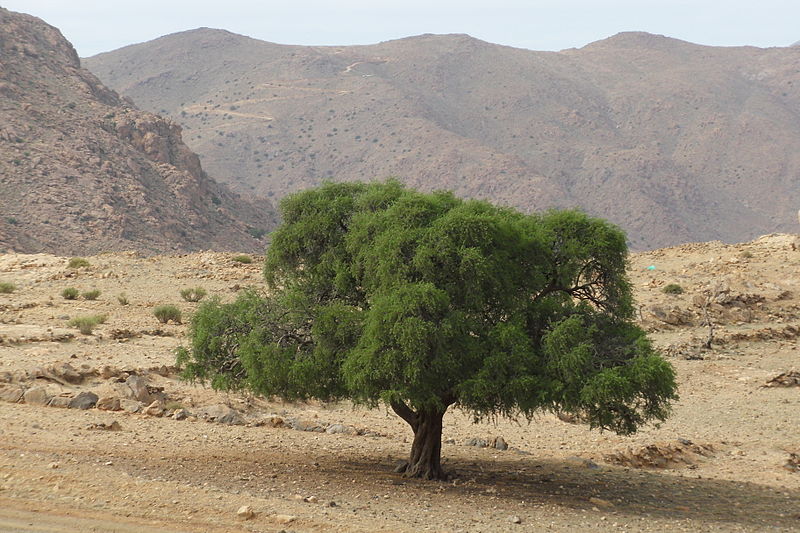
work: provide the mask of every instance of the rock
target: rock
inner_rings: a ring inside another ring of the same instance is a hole
[[[244,520],[249,520],[254,518],[255,514],[251,507],[246,505],[242,505],[237,511],[237,517]]]
[[[299,431],[320,432],[325,432],[325,427],[318,422],[314,421],[305,420],[297,419],[290,419],[288,422],[291,428]]]
[[[122,427],[118,421],[111,421],[113,422],[101,423],[94,423],[89,425],[87,429],[94,430],[117,431],[121,431]]]
[[[37,405],[46,405],[49,401],[50,397],[45,388],[43,387],[33,387],[25,391],[23,395],[24,402],[28,404]]]
[[[103,366],[100,372],[100,377],[104,379],[108,379],[119,376],[120,370],[115,367],[110,366],[106,365],[107,366]]]
[[[276,514],[272,516],[273,521],[283,524],[287,524],[297,520],[297,517],[293,515],[281,514]]]
[[[147,381],[144,377],[136,375],[131,375],[126,379],[125,384],[130,388],[131,392],[130,398],[141,402],[145,404],[150,404],[153,400],[147,386]]]
[[[509,518],[509,521],[514,524],[521,524],[522,522],[521,518],[517,516],[513,516]]]
[[[136,400],[125,398],[120,400],[120,405],[121,409],[129,413],[136,413],[141,411],[143,407],[142,403]]]
[[[304,498],[303,497],[303,501],[307,503],[317,503],[318,499],[314,496],[309,496]]]
[[[172,418],[175,420],[183,420],[189,417],[190,413],[185,409],[180,408],[182,409],[178,409],[173,413]]]
[[[235,410],[227,406],[221,404],[217,404],[203,408],[197,410],[196,414],[200,417],[223,424],[232,425],[244,425],[245,421],[241,414]]]
[[[73,399],[71,395],[66,395],[64,396],[56,396],[52,397],[48,403],[48,407],[68,408],[72,400]]]
[[[24,392],[24,388],[17,386],[5,386],[0,389],[0,400],[8,402],[15,403],[19,401],[23,396]]]
[[[98,400],[96,405],[97,409],[101,410],[110,411],[117,411],[121,409],[120,403],[120,399],[114,396],[110,397],[106,396],[108,397],[103,397]]]
[[[469,438],[464,441],[464,445],[467,446],[473,446],[477,447],[484,448],[488,446],[488,442],[486,440],[478,438]]]
[[[588,501],[598,507],[603,508],[610,508],[615,506],[612,502],[596,497],[590,497]]]
[[[326,433],[331,434],[344,434],[353,435],[357,434],[356,428],[352,426],[348,426],[341,424],[331,424],[325,431]]]
[[[164,408],[159,401],[154,401],[141,411],[146,415],[158,417],[162,416],[164,413]]]
[[[98,400],[98,396],[91,392],[85,391],[80,393],[71,400],[68,405],[69,408],[76,409],[86,410],[91,408],[95,406]]]
[[[55,377],[58,381],[62,381],[71,384],[80,384],[83,378],[77,370],[68,363],[62,363],[49,367],[48,372],[51,377]]]
[[[503,450],[503,451],[508,449],[508,445],[502,436],[499,436],[494,438],[491,444],[491,447],[499,450]]]

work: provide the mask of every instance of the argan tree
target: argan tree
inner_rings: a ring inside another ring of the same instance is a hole
[[[207,380],[220,389],[246,388],[263,395],[294,399],[350,400],[371,406],[383,402],[412,427],[414,438],[404,475],[432,479],[446,478],[441,465],[442,419],[450,405],[469,411],[478,419],[498,415],[530,418],[539,411],[575,412],[591,426],[629,435],[648,420],[664,420],[676,395],[674,372],[633,322],[632,292],[625,273],[627,251],[623,232],[609,223],[572,210],[530,215],[478,201],[461,200],[446,192],[423,194],[391,181],[372,184],[328,184],[287,197],[281,204],[283,223],[273,235],[264,268],[269,296],[247,292],[228,305],[213,299],[200,307],[191,324],[192,347],[178,352],[187,378]]]

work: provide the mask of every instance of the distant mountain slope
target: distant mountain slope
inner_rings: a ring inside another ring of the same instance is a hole
[[[24,252],[47,252],[59,254],[87,254],[110,250],[134,249],[147,252],[208,249],[260,250],[265,244],[251,235],[275,226],[275,212],[269,201],[249,202],[209,178],[201,168],[198,157],[182,143],[180,127],[160,117],[133,108],[100,83],[92,74],[81,68],[76,52],[57,30],[37,18],[0,9],[0,248]]]
[[[199,29],[168,36],[83,60],[86,66],[107,83],[147,109],[170,115],[184,126],[188,145],[200,154],[204,165],[238,190],[280,196],[328,178],[350,180],[396,176],[417,187],[455,189],[459,195],[488,198],[527,209],[575,205],[615,221],[627,230],[633,247],[642,249],[700,240],[743,241],[768,232],[796,230],[794,213],[800,204],[800,48],[713,48],[643,33],[620,34],[577,50],[536,52],[491,44],[463,35],[424,35],[369,46],[311,47],[277,45],[217,30]]]

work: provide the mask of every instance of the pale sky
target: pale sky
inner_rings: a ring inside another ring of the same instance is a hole
[[[585,45],[623,31],[646,31],[706,45],[729,46],[749,45],[762,47],[787,46],[800,40],[800,0],[496,0],[492,1],[416,0],[296,0],[292,1],[196,0],[0,0],[1,7],[34,15],[59,28],[82,58],[167,34],[199,27],[220,28],[259,39],[283,44],[316,45],[368,44],[425,33],[466,33],[485,41],[535,50],[558,50]]]

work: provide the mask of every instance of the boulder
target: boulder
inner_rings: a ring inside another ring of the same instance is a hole
[[[80,393],[71,400],[68,405],[69,408],[76,409],[86,410],[91,408],[95,406],[98,400],[98,396],[91,392],[85,391]]]
[[[25,403],[35,405],[47,405],[50,399],[50,395],[49,395],[44,387],[36,386],[25,391],[23,398]]]

